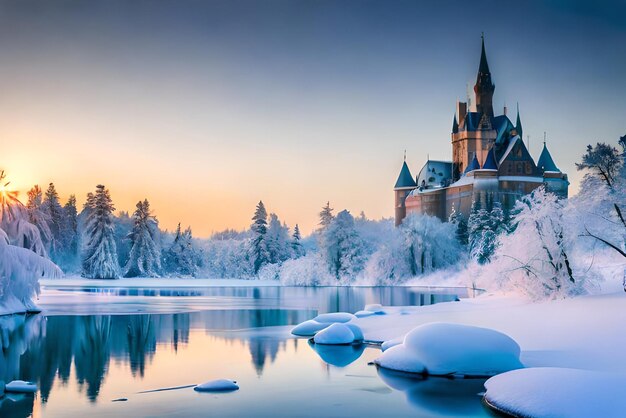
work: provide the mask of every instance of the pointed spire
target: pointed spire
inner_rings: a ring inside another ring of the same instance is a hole
[[[458,133],[458,130],[459,126],[457,120],[456,114],[455,113],[453,120],[452,134],[453,133]]]
[[[516,127],[517,135],[521,136],[519,137],[522,138],[523,136],[523,130],[520,117],[519,107],[519,103],[517,103],[517,114]]]
[[[473,159],[469,165],[467,167],[464,172],[464,174],[466,174],[472,171],[480,169],[480,165],[478,161],[475,152],[474,155]]]
[[[486,56],[485,46],[484,39],[484,33],[485,32],[481,33],[481,55],[479,69],[479,74],[490,74],[490,72]]]
[[[495,151],[493,147],[490,150],[484,163],[482,169],[487,170],[496,170],[498,169],[496,160],[495,155]]]
[[[418,187],[407,165],[406,161],[404,161],[402,166],[401,171],[394,187],[394,189],[413,188]]]
[[[544,136],[544,142],[543,149],[539,158],[537,165],[539,169],[543,172],[560,172],[554,161],[551,156],[550,152],[548,151]]]

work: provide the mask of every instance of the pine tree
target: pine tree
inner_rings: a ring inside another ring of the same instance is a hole
[[[363,268],[365,256],[363,242],[356,229],[354,219],[347,210],[343,210],[337,216],[323,231],[322,244],[322,256],[331,272],[338,281],[343,278],[352,279]]]
[[[508,232],[508,229],[505,215],[500,202],[494,202],[491,210],[480,208],[477,203],[474,203],[468,222],[469,248],[471,256],[481,264],[485,264],[490,261],[498,245],[498,237],[502,234]]]
[[[254,274],[257,274],[263,265],[268,264],[270,256],[267,247],[266,239],[267,229],[267,213],[264,205],[262,201],[260,201],[256,208],[255,213],[252,219],[251,232],[252,230],[253,235],[250,246],[250,257],[252,262]]]
[[[294,258],[298,258],[306,254],[305,253],[305,252],[301,242],[301,235],[298,224],[296,224],[294,228],[294,231],[292,237],[291,245],[294,256]]]
[[[319,214],[320,219],[319,226],[320,224],[320,229],[324,229],[330,225],[334,218],[334,216],[332,213],[334,209],[330,207],[330,203],[328,201],[327,204],[323,207],[321,212]]]
[[[289,240],[288,227],[280,222],[277,215],[272,213],[270,216],[269,224],[265,238],[266,246],[268,253],[268,262],[271,264],[281,263],[291,257],[291,250]]]
[[[151,213],[149,203],[147,199],[137,203],[133,218],[134,223],[132,232],[128,236],[132,244],[128,261],[125,267],[125,277],[135,277],[139,276],[154,277],[158,277],[161,267],[161,252],[158,243],[158,223],[155,217]]]
[[[462,213],[456,211],[454,204],[453,203],[451,213],[449,217],[448,221],[455,226],[456,237],[459,242],[463,245],[468,245],[468,224],[465,218]]]
[[[116,279],[120,277],[120,271],[115,240],[115,234],[113,222],[113,213],[115,209],[109,191],[102,185],[98,185],[95,193],[88,198],[89,209],[86,224],[85,236],[83,240],[84,244],[82,259],[82,277],[97,279]]]
[[[62,233],[62,241],[65,252],[64,259],[65,257],[64,265],[69,268],[75,267],[78,255],[78,218],[76,202],[76,198],[73,194],[69,196],[67,203],[63,207],[63,220],[62,224],[63,228]]]
[[[63,226],[64,218],[63,209],[59,201],[58,194],[53,183],[50,183],[42,202],[41,209],[46,215],[48,226],[50,230],[50,257],[55,263],[59,264],[63,256],[65,251],[63,239]]]
[[[194,246],[191,227],[189,227],[183,231],[179,222],[176,230],[174,240],[171,246],[167,251],[165,255],[165,267],[168,272],[184,276],[194,276],[197,274],[200,257],[199,253]]]
[[[49,219],[47,214],[43,210],[42,206],[43,202],[43,194],[41,189],[38,185],[34,185],[27,193],[28,199],[26,207],[28,212],[29,222],[37,227],[40,233],[41,239],[46,249],[46,255],[49,251],[49,247],[52,239],[52,234],[48,222]]]

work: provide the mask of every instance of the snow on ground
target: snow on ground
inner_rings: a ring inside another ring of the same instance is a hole
[[[198,385],[194,387],[194,391],[205,392],[221,392],[238,390],[239,388],[236,382],[231,380],[225,379],[216,379]]]
[[[441,375],[490,376],[523,367],[519,360],[520,348],[516,342],[506,335],[491,329],[472,326],[437,322],[418,326],[406,335],[402,344],[387,349],[375,362],[381,366],[394,370]]]
[[[626,319],[626,294],[622,292],[607,295],[589,296],[539,303],[530,303],[520,298],[488,296],[419,307],[385,307],[386,315],[376,315],[351,321],[361,328],[367,341],[381,342],[403,336],[417,326],[431,322],[446,322],[486,327],[505,333],[515,340],[521,347],[521,362],[528,367],[552,366],[626,372],[626,364],[623,360],[623,349],[626,345],[626,333],[622,332]]]
[[[626,386],[626,375],[575,369],[546,367],[516,370],[493,377],[484,384],[487,390],[485,397],[486,401],[495,408],[515,416],[584,418],[593,417],[623,417],[626,410],[626,399],[623,395],[623,391]]]

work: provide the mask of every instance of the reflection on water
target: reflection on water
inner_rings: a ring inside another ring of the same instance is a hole
[[[224,288],[183,291],[176,296],[158,291],[130,295],[123,289],[115,289],[106,296],[112,305],[127,297],[178,298],[184,307],[187,299],[197,298],[211,300],[219,307],[197,312],[158,314],[0,316],[0,380],[7,382],[18,379],[35,381],[40,391],[35,395],[6,396],[0,400],[0,417],[55,416],[182,416],[196,416],[210,408],[218,416],[264,416],[263,411],[272,416],[340,416],[366,414],[391,408],[396,416],[412,416],[411,405],[429,406],[458,415],[481,407],[471,392],[483,383],[459,384],[438,386],[427,382],[402,382],[395,377],[377,376],[375,368],[366,366],[380,351],[363,345],[333,347],[316,345],[290,337],[289,327],[323,312],[360,310],[366,302],[403,305],[454,299],[452,294],[425,295],[406,289],[363,288],[359,291],[343,288],[305,289],[293,290],[274,288]],[[201,396],[191,390],[182,390],[143,394],[137,392],[199,383],[214,378],[232,378],[239,382],[242,389],[231,396]],[[57,304],[54,308],[57,312],[71,311],[71,307]],[[395,397],[406,395],[408,402],[399,402]],[[110,402],[118,398],[129,398],[128,402]],[[83,288],[67,294],[85,294]],[[320,399],[328,399],[328,405],[320,406]],[[374,400],[371,394],[384,397]],[[384,383],[396,390],[391,392]]]

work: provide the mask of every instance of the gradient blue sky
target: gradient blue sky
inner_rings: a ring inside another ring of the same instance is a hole
[[[245,228],[259,199],[289,224],[299,223],[307,234],[315,227],[320,207],[329,199],[332,206],[377,218],[394,214],[392,188],[400,168],[404,148],[414,175],[426,158],[450,159],[450,132],[456,99],[466,99],[466,86],[474,83],[479,59],[481,31],[485,32],[488,58],[496,87],[494,106],[513,108],[519,102],[525,135],[530,135],[531,153],[538,157],[544,130],[557,165],[569,174],[575,194],[580,176],[574,166],[588,142],[615,141],[626,132],[626,2],[532,1],[250,1],[211,1],[21,0],[0,2],[0,164],[23,193],[33,184],[54,181],[63,197],[75,192],[80,202],[97,183],[108,185],[118,209],[132,210],[136,201],[147,197],[164,227],[173,228],[178,221],[191,225],[200,237],[227,227]]]

